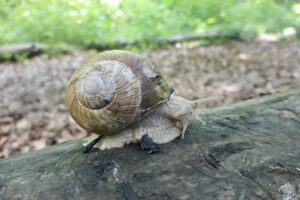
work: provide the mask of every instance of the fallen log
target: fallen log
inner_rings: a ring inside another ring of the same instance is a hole
[[[87,49],[94,49],[101,50],[122,48],[131,45],[137,45],[140,43],[146,43],[148,42],[160,46],[164,44],[174,44],[180,42],[185,42],[199,40],[225,39],[239,39],[238,37],[229,33],[225,33],[212,32],[208,33],[205,33],[189,35],[174,35],[166,37],[160,37],[151,41],[145,40],[136,40],[120,39],[114,42],[109,43],[105,42],[98,42],[87,45],[81,46],[70,45],[66,44],[56,45],[50,45],[39,43],[28,43],[12,44],[8,44],[0,46],[0,61],[7,60],[17,60],[18,56],[22,56],[23,55],[27,57],[31,57],[45,53],[59,54],[64,53],[72,53],[80,50]]]
[[[18,57],[22,57],[23,56],[28,57],[32,57],[45,53],[49,53],[49,54],[53,53],[57,54],[70,53],[81,50],[82,48],[78,46],[72,45],[62,44],[64,45],[50,45],[39,43],[21,43],[19,44],[8,44],[0,46],[0,61],[9,60],[14,60],[12,61],[18,60]]]
[[[187,132],[184,140],[178,139],[168,144],[160,145],[161,152],[150,155],[143,151],[136,145],[129,145],[124,148],[102,151],[94,149],[89,154],[83,154],[82,140],[67,142],[18,156],[0,160],[0,199],[128,199],[132,200],[147,199],[259,199],[300,199],[300,88],[283,93],[259,98],[218,108],[204,110],[198,114],[206,121],[206,126],[197,121]]]
[[[30,57],[32,56],[39,55],[44,52],[47,48],[47,45],[38,43],[22,43],[20,44],[9,44],[1,46],[0,47],[0,61],[5,60],[16,60],[16,57],[21,55],[25,55]]]
[[[195,34],[181,34],[168,36],[164,37],[152,38],[151,40],[147,39],[139,40],[119,39],[114,42],[111,43],[97,42],[91,44],[86,47],[87,49],[91,49],[103,50],[107,49],[120,48],[128,46],[133,46],[144,43],[149,44],[155,44],[158,46],[162,46],[168,44],[172,45],[178,43],[183,42],[187,42],[199,40],[211,40],[230,39],[232,40],[243,39],[238,36],[234,34],[225,32],[223,33],[216,32],[214,31],[215,32],[210,32]]]

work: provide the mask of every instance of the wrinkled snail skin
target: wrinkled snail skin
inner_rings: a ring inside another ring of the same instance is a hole
[[[219,96],[211,97],[192,101],[188,100],[174,94],[170,95],[169,100],[168,101],[158,106],[147,116],[143,118],[132,124],[124,130],[119,134],[108,136],[104,136],[99,143],[95,146],[102,150],[122,147],[126,144],[139,142],[144,134],[147,133],[150,138],[157,144],[164,144],[170,142],[180,136],[182,140],[188,127],[192,125],[197,118],[201,123],[201,119],[197,115],[195,108],[204,103],[221,99],[223,97]]]
[[[168,86],[162,75],[151,62],[136,54],[125,51],[107,51],[96,55],[88,59],[74,72],[69,81],[66,93],[66,102],[70,113],[74,120],[83,128],[88,131],[102,136],[101,141],[95,145],[101,149],[107,149],[120,147],[132,142],[139,142],[143,135],[147,134],[155,143],[160,144],[167,143],[180,136],[183,138],[187,128],[194,122],[197,116],[194,108],[198,105],[207,101],[219,99],[219,97],[215,97],[191,101],[175,95],[174,90]]]
[[[139,142],[143,135],[147,133],[150,138],[157,144],[162,144],[167,143],[182,135],[183,137],[186,130],[186,128],[193,124],[196,118],[196,113],[194,109],[194,103],[183,98],[178,96],[171,95],[169,101],[160,105],[155,109],[150,114],[143,118],[132,124],[119,134],[117,134],[110,136],[104,136],[101,141],[95,146],[102,150],[121,147],[132,142]]]

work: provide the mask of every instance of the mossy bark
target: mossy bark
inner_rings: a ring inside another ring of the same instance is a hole
[[[150,155],[143,151],[136,145],[129,145],[124,148],[102,151],[94,149],[89,154],[83,154],[83,148],[80,141],[74,141],[61,144],[18,156],[0,160],[0,195],[1,199],[108,199],[167,199],[171,200],[182,199],[280,199],[288,197],[292,199],[300,199],[300,88],[285,93],[268,96],[214,109],[209,109],[199,113],[206,123],[205,127],[198,121],[187,132],[184,140],[178,139],[168,144],[161,145],[161,152]]]

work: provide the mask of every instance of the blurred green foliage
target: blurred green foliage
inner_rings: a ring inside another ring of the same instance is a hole
[[[234,36],[249,39],[260,33],[267,33],[281,32],[288,27],[293,27],[300,33],[300,4],[295,0],[182,0],[87,0],[0,0],[0,44],[31,42],[37,42],[53,44],[67,43],[81,45],[90,45],[96,43],[113,43],[118,40],[124,39],[131,40],[142,40],[151,41],[160,37],[178,34],[192,34],[216,31],[229,33]]]

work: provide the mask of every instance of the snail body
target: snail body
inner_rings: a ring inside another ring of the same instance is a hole
[[[162,75],[151,62],[136,54],[125,51],[107,51],[96,55],[88,59],[74,72],[69,81],[66,92],[66,101],[69,112],[75,121],[83,128],[88,131],[103,136],[97,146],[101,149],[108,149],[117,147],[121,147],[125,144],[133,142],[139,142],[143,135],[147,133],[152,140],[158,144],[167,143],[180,136],[184,137],[184,134],[188,126],[192,124],[196,118],[196,114],[194,108],[200,103],[208,99],[200,100],[190,101],[176,95],[173,89],[169,87]]]

